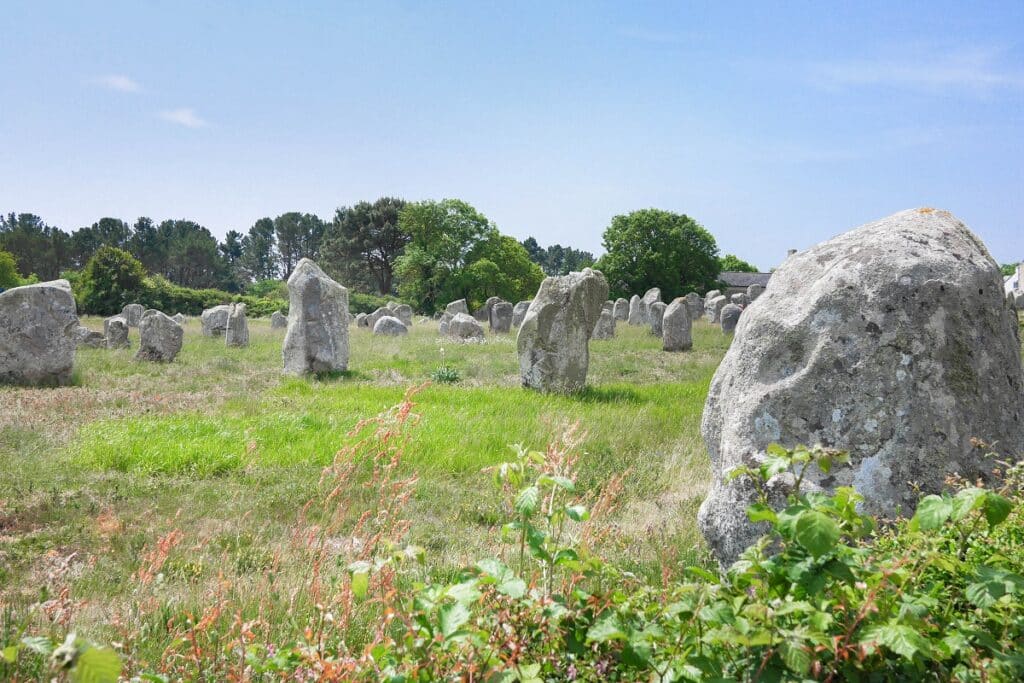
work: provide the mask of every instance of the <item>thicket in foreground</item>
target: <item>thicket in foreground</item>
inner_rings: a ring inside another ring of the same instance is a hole
[[[286,593],[271,570],[262,586],[242,592],[225,578],[207,604],[192,610],[155,601],[154,579],[183,537],[178,530],[143,556],[136,578],[139,613],[116,618],[124,669],[147,680],[629,681],[728,680],[1020,680],[1024,672],[1024,466],[1004,466],[997,487],[950,479],[950,494],[925,496],[911,520],[880,521],[858,513],[858,493],[842,487],[832,495],[800,490],[804,474],[814,467],[827,472],[845,455],[821,448],[772,449],[758,466],[736,469],[730,476],[747,478],[763,495],[747,514],[769,532],[720,576],[697,566],[686,570],[689,579],[650,586],[597,554],[620,481],[612,481],[598,497],[582,495],[575,487],[578,438],[571,434],[542,453],[518,448],[514,459],[492,470],[508,522],[502,529],[506,551],[476,563],[448,581],[431,580],[424,569],[423,550],[405,543],[409,526],[403,511],[415,488],[415,477],[400,476],[402,451],[416,421],[411,393],[399,407],[356,428],[364,437],[325,469],[317,495],[304,507],[291,535],[290,552],[301,554],[308,568],[300,586]],[[0,676],[46,672],[46,641],[21,634],[5,643]],[[791,492],[783,509],[769,507],[767,481],[788,480]],[[70,639],[73,656],[56,658],[51,666],[66,666],[97,650]],[[354,478],[365,480],[363,506],[340,495]],[[137,656],[156,640],[162,645],[156,662]]]

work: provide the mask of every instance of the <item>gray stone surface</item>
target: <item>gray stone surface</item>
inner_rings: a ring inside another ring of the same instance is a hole
[[[1024,448],[1024,381],[1016,323],[1006,306],[998,267],[978,237],[947,211],[909,210],[860,227],[788,258],[772,276],[771,284],[741,318],[733,342],[712,381],[701,426],[713,467],[713,487],[700,509],[699,526],[718,558],[728,564],[760,533],[744,514],[753,494],[748,483],[723,481],[725,471],[741,463],[755,463],[769,445],[821,444],[850,451],[851,464],[834,467],[826,477],[812,468],[803,482],[804,491],[853,485],[864,498],[864,512],[885,516],[912,513],[920,494],[942,491],[946,477],[956,472],[970,481],[987,476],[994,463],[971,439],[983,439],[1002,455],[1020,454]],[[785,494],[785,476],[773,482],[781,497]]]
[[[140,346],[134,359],[155,362],[170,362],[174,360],[182,348],[184,332],[182,326],[163,313],[151,309],[144,314],[139,324]]]
[[[312,260],[302,258],[288,280],[289,298],[288,326],[282,349],[282,355],[285,373],[298,375],[308,373],[343,371],[347,370],[349,357],[348,290],[327,276]]]
[[[614,338],[615,334],[616,321],[612,312],[605,308],[603,308],[596,324],[592,335],[592,339],[599,340],[605,340]]]
[[[630,299],[627,321],[629,325],[643,325],[646,317],[640,295],[633,295]]]
[[[392,315],[392,311],[386,307],[379,307],[369,314],[367,316],[365,320],[365,326],[371,330],[375,327],[377,321],[384,316]]]
[[[730,296],[730,303],[734,304],[741,307],[746,307],[749,302],[747,295],[744,293],[735,293]]]
[[[396,317],[386,315],[379,318],[375,323],[372,331],[374,335],[389,336],[402,336],[408,334],[408,329],[401,320]]]
[[[512,327],[518,329],[521,325],[523,319],[532,301],[528,300],[526,301],[520,301],[514,306],[513,313]]]
[[[720,316],[722,309],[728,304],[728,300],[724,295],[719,295],[706,302],[705,315],[708,321],[713,324],[718,324],[720,321]]]
[[[231,305],[219,305],[214,307],[204,310],[201,315],[202,334],[207,337],[220,336],[226,332],[231,309]]]
[[[501,301],[494,304],[490,310],[490,317],[489,321],[490,329],[493,333],[508,333],[511,331],[513,315],[513,304]]]
[[[664,314],[667,308],[666,304],[660,301],[656,301],[651,303],[648,309],[648,316],[651,332],[655,336],[661,338],[663,333],[662,326]]]
[[[662,300],[660,288],[655,287],[647,290],[641,298],[641,308],[644,315],[644,324],[651,324],[650,309],[651,305]]]
[[[444,311],[439,318],[438,327],[438,331],[440,335],[448,335],[450,322],[455,316]]]
[[[141,304],[131,303],[124,306],[121,313],[121,317],[125,319],[129,327],[138,327],[145,310]]]
[[[360,313],[355,316],[355,321],[357,328],[369,328],[368,319],[368,315],[365,313]]]
[[[469,314],[468,306],[465,299],[460,299],[449,303],[446,307],[445,312],[452,316],[454,316],[459,313]]]
[[[764,290],[763,286],[759,284],[752,284],[748,286],[746,294],[747,294],[748,302],[752,302],[758,298],[762,294]]]
[[[99,332],[94,331],[86,327],[79,325],[73,332],[77,348],[104,348],[106,345],[106,340],[104,334]]]
[[[104,320],[104,335],[106,348],[113,349],[127,348],[130,346],[129,333],[129,328],[126,322],[122,316],[112,316]]]
[[[733,334],[740,319],[743,309],[738,305],[734,303],[729,303],[724,306],[720,313],[720,322],[723,334]]]
[[[446,333],[450,336],[460,340],[482,340],[485,338],[484,329],[474,317],[464,313],[458,313],[447,322]]]
[[[249,333],[246,312],[246,304],[242,303],[237,303],[232,305],[229,315],[227,328],[225,332],[225,345],[231,347],[247,347],[249,344]]]
[[[524,386],[542,391],[575,392],[584,388],[589,364],[589,341],[601,312],[601,307],[608,294],[608,285],[603,273],[588,268],[559,277],[549,277],[544,280],[524,319],[517,341],[521,378]]]
[[[170,318],[180,325],[184,326],[187,321],[187,317],[183,314],[179,312]]]
[[[406,304],[396,304],[393,309],[393,315],[401,321],[404,326],[408,328],[413,325],[413,311],[412,307]]]
[[[688,309],[690,320],[694,320],[702,316],[704,312],[704,300],[696,292],[689,292],[684,298]]]
[[[615,302],[613,310],[613,314],[616,321],[628,322],[630,302],[623,298],[618,298]]]
[[[680,297],[674,300],[668,305],[662,318],[662,330],[663,350],[672,352],[692,349],[692,323],[691,310],[688,299]]]
[[[12,288],[0,294],[0,384],[33,385],[63,385],[70,383],[77,344],[75,333],[79,325],[75,302],[67,279]]]
[[[274,311],[270,318],[270,325],[272,329],[283,329],[287,328],[287,317],[280,311]]]

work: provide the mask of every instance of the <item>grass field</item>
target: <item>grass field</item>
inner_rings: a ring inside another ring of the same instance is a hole
[[[590,388],[576,397],[544,395],[520,388],[514,335],[489,336],[485,344],[461,345],[437,337],[435,323],[417,324],[406,339],[380,338],[352,327],[349,373],[324,379],[282,377],[280,352],[283,330],[271,330],[266,320],[252,320],[250,348],[229,350],[220,339],[203,338],[197,321],[188,322],[184,347],[174,364],[136,363],[132,351],[80,350],[77,361],[77,386],[55,389],[3,388],[0,392],[0,506],[0,604],[7,629],[31,619],[34,627],[61,626],[98,638],[112,638],[111,627],[140,597],[130,589],[144,559],[160,538],[181,534],[162,566],[161,594],[169,605],[202,605],[226,576],[240,586],[269,572],[298,580],[308,568],[289,560],[288,539],[305,502],[315,493],[322,469],[345,444],[354,425],[398,403],[408,388],[424,384],[443,361],[458,370],[460,382],[428,385],[413,398],[419,419],[400,468],[419,477],[410,506],[410,540],[426,548],[427,572],[442,575],[482,556],[497,553],[500,502],[486,467],[512,458],[512,443],[542,449],[577,422],[583,435],[578,485],[597,494],[615,476],[622,475],[622,492],[603,551],[643,575],[658,577],[664,566],[702,561],[694,515],[707,487],[709,469],[698,427],[708,384],[729,342],[717,328],[697,322],[694,351],[668,355],[648,330],[620,325],[615,340],[591,342]],[[366,508],[365,473],[342,494],[353,518]],[[60,596],[65,610],[55,617],[43,608]],[[98,318],[84,323],[99,330]],[[153,637],[155,658],[162,645]]]

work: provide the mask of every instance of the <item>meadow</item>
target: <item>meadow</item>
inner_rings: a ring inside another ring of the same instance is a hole
[[[488,468],[513,458],[515,444],[542,451],[569,433],[579,454],[577,487],[597,498],[614,482],[615,500],[606,513],[600,551],[629,571],[652,581],[667,581],[685,566],[707,562],[694,522],[711,473],[699,429],[708,384],[729,343],[719,329],[697,321],[692,352],[666,354],[647,329],[619,325],[615,340],[591,342],[589,388],[577,396],[544,395],[520,388],[514,335],[489,335],[484,344],[460,344],[438,337],[435,322],[417,323],[406,338],[381,338],[352,326],[349,372],[327,377],[292,378],[281,375],[280,346],[284,333],[260,319],[250,321],[251,345],[243,349],[225,348],[222,338],[203,338],[197,319],[188,321],[182,354],[170,365],[136,362],[130,350],[79,349],[74,386],[54,389],[0,388],[0,526],[0,643],[25,630],[59,635],[70,630],[99,642],[119,643],[126,663],[152,667],[166,653],[174,614],[201,613],[227,591],[272,623],[275,637],[287,638],[306,623],[296,605],[311,570],[306,555],[291,552],[297,525],[309,515],[307,503],[323,490],[322,472],[339,450],[354,444],[353,427],[395,405],[415,386],[413,413],[419,416],[394,476],[416,477],[404,514],[410,520],[405,540],[423,549],[425,578],[445,577],[480,558],[505,553],[499,535],[505,512]],[[367,464],[333,492],[345,518],[356,524],[378,497],[365,484],[376,476]],[[458,382],[430,381],[442,364],[456,370]],[[101,319],[84,318],[83,324],[100,330]],[[358,639],[358,618],[347,626]]]

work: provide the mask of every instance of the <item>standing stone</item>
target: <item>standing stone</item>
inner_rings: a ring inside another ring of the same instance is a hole
[[[374,335],[387,336],[400,336],[408,334],[408,329],[397,317],[391,316],[382,316],[377,321],[374,326],[372,331]]]
[[[614,339],[616,322],[613,312],[605,308],[601,312],[593,332],[592,339],[601,340]]]
[[[721,296],[720,290],[714,289],[706,293],[704,297],[705,309],[707,308],[707,304],[716,297]]]
[[[491,307],[490,314],[490,320],[489,322],[492,333],[509,333],[512,325],[513,307],[511,303],[507,302],[498,302]]]
[[[699,526],[719,560],[728,564],[764,530],[748,521],[745,510],[755,496],[748,481],[725,481],[725,473],[735,465],[755,463],[769,445],[821,444],[850,452],[850,464],[833,466],[827,476],[810,467],[801,486],[806,492],[852,485],[864,498],[863,512],[886,517],[912,514],[920,495],[942,491],[947,477],[955,473],[971,482],[986,477],[997,463],[985,453],[1019,456],[1024,448],[1024,381],[1016,323],[1005,307],[1000,270],[979,238],[948,212],[918,208],[855,229],[788,258],[772,276],[771,285],[743,315],[743,323],[712,381],[701,426],[713,467],[713,486],[698,515]],[[784,474],[772,481],[780,497],[786,496]],[[974,438],[993,445],[979,448]]]
[[[662,337],[663,331],[663,317],[667,308],[666,304],[660,301],[656,301],[650,304],[648,311],[648,315],[652,334],[657,337]]]
[[[106,342],[104,334],[92,330],[83,326],[79,325],[73,332],[74,337],[77,348],[101,348],[105,347]]]
[[[399,305],[397,302],[393,301],[388,301],[385,306],[388,310],[392,312],[392,313],[396,311]]]
[[[104,319],[104,333],[106,348],[113,349],[127,348],[130,346],[129,335],[129,328],[126,322],[122,316],[118,315]]]
[[[744,293],[735,293],[730,296],[730,303],[734,304],[741,307],[746,307],[749,302],[747,295]]]
[[[532,301],[526,300],[528,301],[521,301],[516,304],[513,310],[513,315],[512,326],[518,329],[521,325],[526,313]]]
[[[613,309],[613,314],[616,321],[628,322],[630,304],[625,298],[618,298],[615,302]]]
[[[704,314],[704,300],[695,292],[690,292],[684,297],[685,299],[691,321],[698,318]]]
[[[763,286],[759,284],[750,284],[747,289],[747,294],[748,302],[752,302],[758,298],[762,294],[764,290]]]
[[[651,305],[661,301],[661,292],[660,288],[655,287],[647,290],[641,299],[641,309],[644,315],[644,324],[651,324],[650,311]]]
[[[391,310],[386,307],[379,307],[374,311],[366,316],[365,324],[371,331],[375,326],[376,322],[382,317],[392,314]]]
[[[287,317],[280,311],[274,311],[270,319],[270,325],[272,329],[283,329],[287,327]]]
[[[396,304],[393,309],[393,315],[401,321],[404,326],[408,328],[413,325],[413,311],[412,307],[406,304]]]
[[[145,310],[141,304],[131,303],[124,306],[120,316],[125,319],[129,327],[138,327]]]
[[[439,321],[438,329],[439,335],[448,335],[450,322],[454,317],[453,315],[446,312],[441,314]]]
[[[734,332],[743,310],[740,306],[733,303],[729,303],[722,308],[720,314],[720,321],[723,334],[731,334]]]
[[[715,324],[719,323],[721,311],[728,302],[727,297],[720,295],[706,303],[706,315],[708,322]]]
[[[288,326],[282,349],[282,355],[285,373],[298,375],[308,373],[347,371],[349,354],[348,301],[348,290],[327,276],[312,260],[302,258],[288,280],[289,302]]]
[[[671,352],[688,350],[692,348],[692,325],[691,310],[688,298],[677,298],[666,308],[662,321],[662,328],[663,350]]]
[[[460,299],[449,303],[446,307],[446,312],[452,316],[454,316],[459,313],[469,314],[468,306],[465,299]]]
[[[500,297],[493,296],[488,298],[483,306],[474,313],[474,317],[481,322],[488,322],[490,319],[490,312],[493,306],[501,301]]]
[[[246,313],[246,304],[242,303],[237,303],[232,305],[225,337],[226,346],[233,347],[247,347],[249,344],[249,334]]]
[[[187,321],[187,317],[183,314],[179,312],[172,316],[171,316],[174,321],[183,327]]]
[[[214,307],[204,310],[201,315],[202,335],[208,337],[221,336],[226,332],[231,309],[231,305],[219,305]]]
[[[640,325],[644,324],[644,315],[641,307],[642,305],[641,298],[637,295],[633,295],[629,302],[628,325]]]
[[[476,319],[469,315],[464,313],[456,313],[448,322],[446,329],[446,333],[451,336],[461,340],[484,340],[485,336],[483,328]]]
[[[156,362],[169,362],[173,361],[182,348],[184,331],[180,325],[162,312],[151,310],[144,314],[139,324],[140,340],[140,347],[134,359]]]
[[[12,288],[0,294],[0,384],[35,385],[64,385],[70,383],[77,344],[75,332],[79,325],[74,299],[67,279]]]
[[[365,313],[360,313],[355,316],[355,323],[358,328],[369,328],[368,319],[368,315]]]
[[[601,312],[601,304],[608,296],[608,284],[603,274],[586,267],[582,272],[574,272],[564,276],[548,277],[544,280],[526,315],[518,335],[517,344],[522,382],[524,386],[542,391],[575,392],[584,388],[589,364],[589,341]]]

